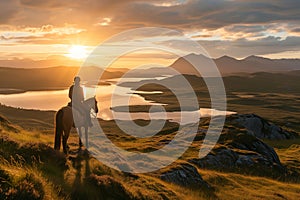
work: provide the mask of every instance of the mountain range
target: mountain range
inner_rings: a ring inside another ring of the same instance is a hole
[[[215,64],[223,76],[234,75],[251,74],[259,72],[264,72],[271,73],[276,72],[283,74],[294,76],[300,74],[300,59],[271,59],[255,56],[251,56],[239,60],[228,56],[224,56],[215,59],[211,59],[203,55],[191,54],[178,58],[174,63],[167,67],[163,67],[144,69],[136,69],[132,70],[125,68],[108,68],[100,79],[109,79],[122,77],[126,72],[131,71],[125,77],[152,78],[168,75],[175,75],[173,68],[182,74],[195,75],[200,75],[190,63],[195,63],[199,66],[203,66],[201,73],[201,76],[208,74],[212,71],[211,66]],[[56,89],[61,88],[65,88],[71,84],[74,76],[80,71],[82,76],[90,77],[94,77],[95,83],[93,84],[97,84],[100,77],[96,76],[103,73],[103,68],[97,67],[91,67],[80,69],[79,65],[68,65],[69,63],[63,63],[67,65],[59,66],[60,65],[55,66],[56,63],[53,58],[51,62],[41,61],[35,61],[26,59],[7,61],[5,67],[0,67],[0,84],[0,88],[10,88],[26,90],[38,90],[48,88]],[[4,63],[0,59],[0,66]],[[55,67],[51,67],[52,63]]]
[[[207,67],[204,66],[212,66],[212,61],[215,63],[219,70],[222,75],[225,75],[237,73],[244,73],[267,72],[280,72],[287,71],[300,70],[300,59],[272,59],[256,56],[250,56],[239,60],[232,57],[227,56],[223,56],[215,59],[211,59],[201,54],[200,55],[194,54],[190,54],[176,60],[176,61],[169,66],[183,74],[199,74],[195,69],[189,62],[200,64],[199,65],[209,72],[211,70]]]
[[[210,58],[205,56],[201,54],[189,54],[175,60],[169,67],[173,68],[183,74],[198,74],[188,61],[204,67],[204,70],[210,71],[209,67],[214,62],[222,75],[225,75],[237,73],[244,73],[267,72],[280,72],[287,71],[300,70],[300,59],[271,59],[252,55],[247,57],[243,59],[237,59],[226,55],[218,58]],[[0,67],[17,68],[24,68],[28,69],[35,68],[47,68],[52,67],[63,66],[68,67],[75,66],[79,67],[83,62],[69,59],[63,56],[53,56],[43,60],[21,59],[16,58],[11,60],[0,60]],[[170,70],[167,70],[164,66],[159,68],[151,68],[147,70],[140,69],[136,69],[131,75],[135,74],[140,77],[144,75],[154,74],[170,74]],[[109,71],[120,71],[125,72],[130,69],[124,68],[117,68],[114,70],[111,67]]]

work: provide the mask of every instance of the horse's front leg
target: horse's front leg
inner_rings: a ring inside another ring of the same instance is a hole
[[[80,149],[83,145],[81,140],[82,136],[81,128],[79,128],[81,127],[77,128],[79,136],[79,147]]]

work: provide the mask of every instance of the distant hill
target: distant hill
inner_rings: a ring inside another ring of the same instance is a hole
[[[221,73],[221,74],[225,75],[237,73],[248,73],[263,72],[261,71],[268,72],[279,72],[295,70],[300,70],[300,59],[271,59],[255,56],[250,56],[244,59],[239,60],[228,56],[223,56],[219,58],[215,59],[211,59],[201,54],[200,55],[194,54],[190,54],[176,60],[170,67],[171,67],[184,74],[192,74],[194,75],[198,73],[187,60],[188,60],[194,63],[200,64],[200,66],[212,66],[208,65],[215,61],[215,63]],[[211,70],[207,67],[204,72],[208,72]]]
[[[0,115],[0,134],[3,131],[9,131],[17,133],[19,132],[18,128],[10,123],[6,118]]]
[[[96,67],[92,67],[82,68],[76,67],[56,66],[58,67],[40,68],[18,68],[0,67],[0,92],[6,90],[35,90],[44,90],[59,89],[63,89],[71,85],[73,81],[74,76],[78,74],[79,70],[82,70],[81,73],[83,81],[87,77],[96,77],[92,84],[97,84],[99,80],[98,74],[102,73],[103,69]],[[124,73],[120,71],[115,71],[113,72],[109,71],[105,71],[102,75],[101,79],[119,78]]]
[[[81,66],[82,62],[83,61],[78,60],[70,59],[64,56],[50,56],[46,58],[39,60],[35,60],[27,58],[20,58],[8,59],[4,59],[0,60],[0,66],[6,67],[17,68],[43,68],[47,67],[62,66],[60,65],[67,66]]]

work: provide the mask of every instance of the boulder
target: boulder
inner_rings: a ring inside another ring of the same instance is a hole
[[[200,188],[198,187],[205,188],[210,188],[210,187],[202,178],[195,167],[189,164],[181,164],[177,166],[172,168],[171,168],[165,172],[164,172],[160,175],[160,179],[161,179],[167,182],[174,183],[174,184],[186,187],[195,188]]]
[[[246,173],[249,172],[256,174],[264,172],[272,174],[277,173],[281,174],[286,172],[286,169],[281,163],[278,156],[272,147],[271,147],[253,135],[249,134],[247,130],[245,130],[235,127],[230,126],[229,128],[225,126],[223,132],[220,137],[218,143],[209,154],[202,158],[189,159],[189,162],[195,164],[201,168],[237,171],[241,170]]]
[[[268,121],[257,115],[253,114],[238,114],[228,117],[228,119],[238,123],[239,124],[247,129],[248,133],[248,134],[253,135],[261,139],[282,140],[283,139],[293,139],[298,135],[294,132],[285,130],[278,126]]]

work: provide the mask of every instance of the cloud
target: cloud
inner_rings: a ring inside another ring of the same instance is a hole
[[[84,38],[86,43],[95,45],[116,33],[132,28],[151,26],[165,27],[178,30],[183,33],[190,34],[195,39],[201,39],[213,52],[217,52],[223,54],[227,51],[232,52],[236,55],[244,55],[244,52],[253,52],[245,49],[244,45],[253,45],[257,46],[257,53],[262,52],[282,50],[295,47],[289,46],[289,41],[293,40],[292,36],[299,37],[300,5],[300,0],[185,0],[171,0],[167,1],[159,0],[140,1],[136,0],[91,0],[87,1],[75,0],[66,0],[62,1],[58,0],[4,0],[0,2],[0,25],[9,25],[16,28],[15,32],[18,32],[20,27],[25,28],[31,27],[36,31],[27,36],[20,36],[12,38],[15,35],[9,36],[17,43],[63,43],[75,38]],[[58,27],[64,27],[68,25],[84,31],[77,33],[66,34],[62,30],[62,34],[56,33],[49,33],[50,28],[52,30]],[[4,34],[2,29],[1,37],[1,41],[7,41],[8,36]],[[274,49],[268,48],[268,41]],[[238,48],[244,49],[239,53]],[[275,48],[275,45],[283,45]],[[241,38],[247,38],[247,40],[239,39]],[[233,48],[229,48],[231,43]],[[212,47],[216,47],[215,51]]]
[[[287,2],[266,0],[258,1],[243,0],[235,1],[213,0],[192,0],[184,4],[165,7],[143,2],[133,2],[121,8],[121,11],[115,13],[114,17],[118,19],[121,25],[121,22],[124,26],[128,21],[132,22],[143,23],[147,25],[159,26],[160,25],[172,27],[176,26],[180,29],[197,29],[202,28],[211,29],[215,29],[231,25],[242,24],[265,24],[275,22],[294,21],[298,21],[300,17],[298,14],[299,13],[300,1],[296,0],[288,0]]]
[[[66,0],[62,1],[56,0],[21,0],[18,4],[16,0],[10,1],[1,1],[2,15],[1,20],[6,19],[11,19],[15,12],[21,12],[21,17],[15,21],[23,22],[26,21],[36,23],[38,20],[56,25],[62,21],[69,23],[68,21],[83,23],[82,18],[91,25],[96,23],[97,19],[108,18],[115,18],[115,25],[122,26],[135,23],[155,26],[162,25],[173,27],[174,26],[180,26],[177,28],[218,28],[235,24],[251,24],[284,21],[298,21],[300,17],[299,14],[300,1],[296,0],[287,0],[283,1],[277,0],[234,0],[230,1],[220,0],[201,0],[179,1],[172,0],[170,1],[152,0],[148,1],[126,0],[119,1],[117,0],[91,0],[87,1],[73,0]],[[35,20],[30,16],[35,15]],[[48,21],[45,17],[43,16],[48,16]],[[28,11],[36,11],[31,13]]]
[[[36,0],[20,0],[21,5],[30,7],[43,8],[57,8],[62,7],[69,6],[71,1],[67,0],[62,1],[60,0],[42,0],[44,1]]]
[[[300,33],[300,28],[295,28],[291,30],[291,32],[298,33]]]
[[[268,26],[264,25],[232,25],[234,26],[229,26],[225,27],[225,30],[229,32],[238,32],[249,33],[253,33],[265,31],[268,29]]]
[[[178,58],[178,56],[173,54],[157,50],[158,51],[153,50],[152,51],[146,52],[145,51],[141,52],[134,52],[126,55],[125,57],[128,59],[130,58],[131,60],[132,58],[135,59],[139,58],[142,59],[147,59],[147,58],[151,59],[155,58],[160,59],[174,59]]]
[[[202,45],[213,57],[217,57],[226,54],[232,56],[242,58],[240,57],[245,57],[251,55],[264,55],[277,53],[289,51],[299,51],[300,41],[300,37],[292,36],[282,40],[280,37],[269,36],[267,37],[252,41],[245,39],[240,39],[233,41],[198,41],[200,45]]]
[[[279,37],[269,36],[270,37],[261,38],[253,41],[245,39],[238,39],[233,41],[219,40],[208,41],[206,40],[198,40],[199,45],[206,51],[208,52],[208,56],[215,57],[219,57],[226,54],[227,55],[239,58],[245,57],[251,55],[265,55],[283,52],[290,51],[299,51],[300,41],[300,37],[295,36],[289,37],[283,40]],[[164,45],[168,47],[179,48],[186,51],[186,54],[195,53],[199,53],[198,51],[194,53],[193,49],[186,45],[189,44],[184,40],[170,40],[158,43],[161,45]],[[204,50],[202,53],[205,54]]]
[[[17,15],[19,11],[16,5],[17,3],[17,1],[15,0],[2,0],[4,1],[0,1],[0,24],[7,24]]]
[[[52,44],[59,43],[57,44],[69,42],[69,38],[79,34],[85,31],[85,29],[81,29],[70,26],[58,27],[56,27],[52,25],[43,25],[45,26],[37,27],[14,27],[0,26],[0,40],[4,40],[7,42],[4,44],[15,44],[17,45],[25,43],[38,44]]]
[[[179,1],[173,0],[169,1],[153,0],[147,1],[125,0],[120,1],[114,0],[91,0],[87,1],[73,0],[66,0],[62,1],[56,0],[46,0],[42,1],[36,0],[21,0],[18,4],[14,1],[1,1],[4,5],[0,8],[4,8],[0,15],[2,15],[0,23],[6,21],[10,20],[12,24],[20,25],[39,26],[46,24],[52,24],[56,26],[61,26],[65,23],[76,24],[85,28],[91,28],[95,24],[103,23],[103,19],[109,19],[112,21],[106,24],[111,25],[112,29],[126,29],[135,26],[160,26],[172,28],[176,28],[181,30],[214,29],[235,25],[240,25],[242,29],[244,24],[256,26],[262,26],[265,24],[278,22],[295,23],[299,22],[300,17],[299,14],[300,1],[296,0],[287,0],[283,1],[275,0],[233,0],[229,1],[221,0],[199,0]],[[13,20],[13,16],[18,12],[19,17]]]
[[[210,38],[214,35],[208,34],[202,34],[198,35],[194,35],[190,38]]]

